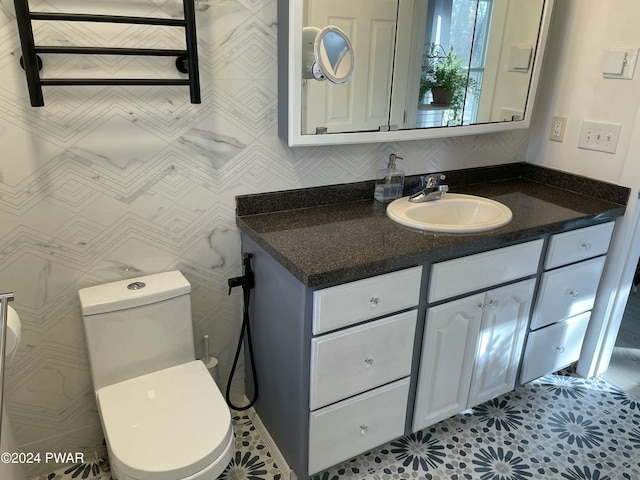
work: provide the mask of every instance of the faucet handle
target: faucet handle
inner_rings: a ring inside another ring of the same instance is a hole
[[[440,182],[446,178],[446,175],[442,174],[432,174],[425,177],[423,177],[425,187],[430,188],[435,187],[440,185]]]

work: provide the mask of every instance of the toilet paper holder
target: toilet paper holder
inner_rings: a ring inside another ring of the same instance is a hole
[[[8,302],[14,300],[14,295],[13,292],[0,294],[0,322],[1,326],[0,341],[0,433],[2,430],[2,416],[4,385],[5,354],[6,348],[6,343],[8,327]]]

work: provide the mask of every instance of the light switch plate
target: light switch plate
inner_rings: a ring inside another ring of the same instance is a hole
[[[603,78],[620,79],[633,79],[638,57],[639,49],[611,49],[604,52],[601,70],[602,68]]]
[[[620,135],[622,124],[587,121],[584,120],[579,138],[578,147],[581,148],[610,153],[615,153]]]
[[[617,51],[613,50],[609,50],[604,53],[602,64],[602,71],[604,75],[613,75],[620,76],[623,74],[625,65],[627,61],[628,54],[626,51],[622,50]]]
[[[523,72],[525,73],[529,71],[533,49],[531,46],[512,46],[510,50],[509,59],[509,64],[508,71],[513,72]]]

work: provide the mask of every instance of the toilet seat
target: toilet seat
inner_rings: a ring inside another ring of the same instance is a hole
[[[121,382],[100,389],[95,393],[113,466],[119,475],[139,480],[176,480],[191,476],[200,478],[197,473],[206,469],[206,478],[214,478],[220,475],[232,457],[234,443],[230,412],[217,386],[202,362],[197,360]],[[213,474],[208,467],[214,463],[219,464],[217,474]]]

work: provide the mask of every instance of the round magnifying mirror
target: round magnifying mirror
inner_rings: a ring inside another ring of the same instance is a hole
[[[313,27],[304,27],[303,32],[303,44],[306,50],[303,54],[303,78],[314,78],[318,80],[328,80],[334,83],[345,83],[353,73],[355,60],[352,45],[344,32],[335,26],[328,26],[320,29]],[[313,63],[309,62],[311,50],[311,38],[313,38]]]

